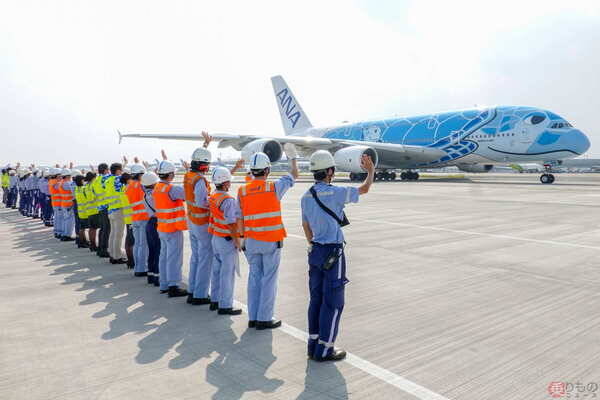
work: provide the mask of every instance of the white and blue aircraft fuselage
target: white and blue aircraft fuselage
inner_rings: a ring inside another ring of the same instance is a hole
[[[274,76],[272,82],[285,133],[284,137],[257,135],[213,134],[213,138],[220,142],[219,147],[229,146],[241,151],[245,157],[257,151],[265,151],[274,162],[282,157],[282,144],[293,143],[306,156],[319,149],[327,149],[333,153],[338,169],[349,172],[353,180],[361,179],[365,175],[360,165],[360,157],[364,154],[370,154],[376,163],[379,179],[395,179],[394,169],[408,170],[401,175],[403,179],[418,179],[417,169],[456,166],[465,171],[474,172],[486,172],[495,165],[504,165],[517,162],[537,162],[547,165],[557,165],[561,160],[580,156],[588,150],[590,143],[586,135],[555,113],[539,108],[523,106],[499,106],[447,112],[426,115],[360,122],[323,128],[313,127],[308,118],[282,77]],[[142,134],[128,133],[120,136],[131,137],[189,140],[202,140],[201,134]],[[555,178],[550,174],[543,174],[540,181],[551,184]]]

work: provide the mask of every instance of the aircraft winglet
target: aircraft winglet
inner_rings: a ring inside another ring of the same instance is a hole
[[[121,132],[117,129],[117,131],[119,138],[119,142],[117,143],[121,144],[122,140],[122,136]]]

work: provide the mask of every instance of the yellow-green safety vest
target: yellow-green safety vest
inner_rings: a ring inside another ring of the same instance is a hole
[[[96,203],[98,207],[102,206],[106,204],[105,197],[105,190],[103,185],[102,184],[102,176],[98,175],[94,180],[92,183],[92,188],[95,194],[96,198]]]
[[[126,187],[124,184],[121,189],[120,196],[121,194],[121,206],[123,214],[125,224],[132,224],[132,215],[133,211],[132,207],[129,202],[129,200],[125,192],[126,191]]]
[[[5,174],[2,174],[1,184],[3,188],[8,188],[10,185],[10,178],[8,173],[3,173]]]
[[[104,183],[104,204],[108,205],[108,210],[114,210],[122,208],[122,204],[121,193],[116,190],[114,185],[116,176],[110,176]]]
[[[84,194],[88,203],[87,212],[88,218],[95,215],[99,213],[97,201],[97,197],[93,189],[93,182],[90,184],[86,184],[84,187]]]
[[[78,215],[80,219],[88,219],[88,203],[85,196],[84,191],[84,186],[75,186],[75,199],[77,203],[77,209]]]

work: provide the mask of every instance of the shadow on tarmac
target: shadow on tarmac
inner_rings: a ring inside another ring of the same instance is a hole
[[[14,247],[49,269],[49,275],[64,275],[63,285],[74,285],[76,291],[87,293],[79,305],[104,304],[104,308],[92,314],[93,318],[113,318],[108,321],[108,330],[101,335],[102,340],[112,340],[131,333],[145,335],[138,342],[138,352],[135,356],[135,361],[140,364],[154,363],[173,352],[178,353],[167,362],[170,369],[184,369],[204,358],[213,360],[207,365],[204,377],[200,378],[218,389],[211,399],[241,399],[246,392],[274,393],[275,398],[291,398],[278,395],[277,390],[284,385],[285,380],[267,377],[266,372],[277,359],[273,352],[273,331],[247,330],[238,338],[232,328],[233,322],[232,317],[219,315],[209,311],[207,306],[190,306],[185,303],[185,298],[169,299],[155,287],[147,284],[145,278],[135,278],[130,271],[120,265],[112,265],[90,253],[88,249],[76,249],[74,242],[60,243],[53,237],[52,228],[46,228],[39,221],[23,217],[15,211],[2,209],[0,214],[5,222],[11,225]],[[307,360],[306,373],[303,383],[300,377],[284,377],[300,385],[304,384],[304,390],[295,398],[305,400],[314,398],[347,399],[348,395],[345,379],[335,364],[326,363],[318,364]]]

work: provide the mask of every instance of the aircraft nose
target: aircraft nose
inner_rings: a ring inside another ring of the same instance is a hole
[[[584,154],[588,150],[590,146],[590,142],[587,136],[580,130],[574,129],[570,135],[571,136],[570,141],[572,144],[572,150],[579,154]]]

